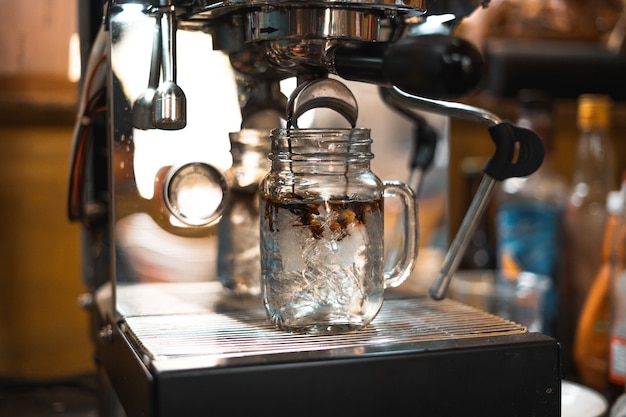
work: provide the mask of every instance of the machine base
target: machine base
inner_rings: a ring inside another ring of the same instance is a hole
[[[451,300],[435,301],[425,298],[388,298],[375,322],[359,333],[330,336],[291,335],[271,328],[266,322],[259,300],[231,300],[222,295],[218,285],[204,284],[144,284],[117,288],[119,320],[109,326],[108,337],[98,339],[98,356],[128,416],[317,416],[393,416],[408,415],[443,416],[561,416],[560,348],[555,339],[539,334],[526,332],[524,327]]]

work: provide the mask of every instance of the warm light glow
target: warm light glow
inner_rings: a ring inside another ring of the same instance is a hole
[[[237,89],[227,55],[212,49],[212,38],[204,34],[179,30],[177,35],[178,57],[178,83],[187,96],[187,127],[179,131],[169,131],[153,130],[145,131],[134,129],[135,155],[134,165],[137,187],[142,197],[148,199],[153,198],[156,172],[165,166],[176,166],[188,162],[204,162],[224,171],[228,169],[232,162],[229,150],[228,132],[239,130],[241,119],[237,97]],[[134,49],[128,49],[124,65],[139,65],[136,59],[138,55]],[[144,91],[147,79],[147,72],[140,72],[141,77],[137,83],[138,89],[134,95]],[[144,55],[148,60],[150,55]],[[220,100],[214,99],[221,96]]]
[[[70,38],[69,43],[69,48],[68,77],[69,81],[74,82],[79,82],[81,75],[81,68],[80,45],[80,41],[78,33],[73,33]]]

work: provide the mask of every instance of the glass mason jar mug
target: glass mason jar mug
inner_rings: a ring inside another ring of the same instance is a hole
[[[261,183],[260,194],[261,281],[263,301],[270,320],[277,328],[296,333],[339,333],[357,330],[367,325],[376,316],[382,305],[384,288],[399,285],[410,274],[416,258],[418,245],[417,210],[413,193],[409,187],[399,182],[382,182],[371,170],[370,129],[277,129],[272,132],[270,158],[273,166]],[[389,271],[383,271],[383,225],[384,221],[383,200],[387,196],[400,197],[403,203],[405,218],[405,235],[403,253]]]

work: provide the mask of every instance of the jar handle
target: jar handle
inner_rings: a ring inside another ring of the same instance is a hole
[[[383,181],[384,191],[384,197],[397,197],[401,199],[404,207],[404,239],[400,239],[403,243],[403,247],[396,250],[390,251],[396,254],[397,258],[389,270],[384,271],[385,288],[398,286],[405,281],[412,271],[416,262],[418,253],[419,234],[418,229],[418,215],[416,198],[411,188],[407,185],[398,181]]]

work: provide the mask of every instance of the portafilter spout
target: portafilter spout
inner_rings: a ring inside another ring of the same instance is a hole
[[[186,127],[186,98],[184,92],[176,83],[176,32],[177,28],[176,21],[176,9],[171,0],[162,0],[162,3],[166,3],[161,18],[162,48],[162,69],[163,75],[162,82],[155,92],[153,112],[153,123],[156,128],[166,130],[177,130]]]

